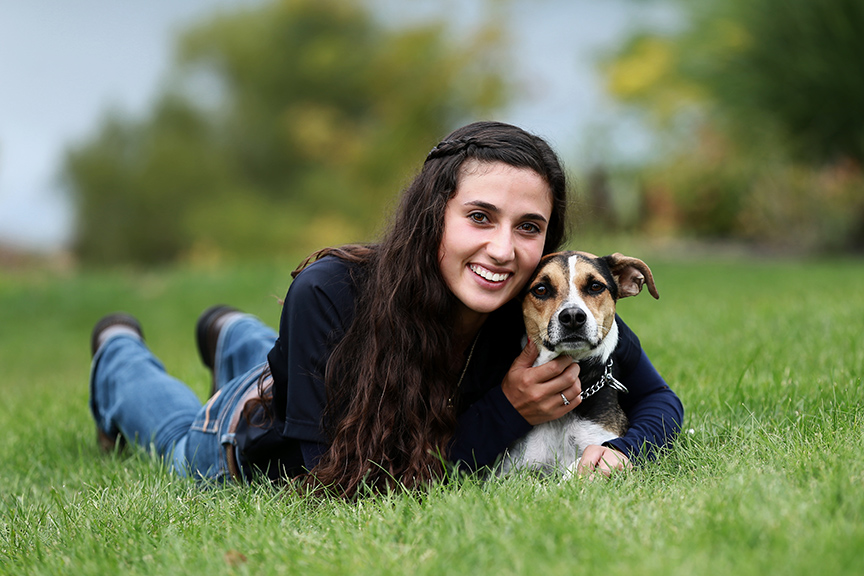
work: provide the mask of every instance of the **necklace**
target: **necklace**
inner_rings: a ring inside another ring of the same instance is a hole
[[[449,409],[454,407],[453,399],[456,393],[458,393],[460,387],[466,373],[471,360],[473,355],[474,350],[480,334],[482,327],[477,333],[474,338],[467,358],[464,366],[458,381],[454,395],[448,398],[447,405]]]

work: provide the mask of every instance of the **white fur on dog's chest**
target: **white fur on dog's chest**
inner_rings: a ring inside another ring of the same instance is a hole
[[[506,451],[502,462],[500,472],[506,474],[512,470],[526,468],[538,470],[548,474],[556,470],[569,471],[574,466],[588,445],[600,445],[604,442],[614,439],[618,436],[594,422],[569,412],[562,418],[537,425],[524,436],[513,443]],[[618,343],[618,327],[614,322],[612,328],[594,354],[599,354],[605,363]],[[558,352],[543,349],[533,365],[538,366],[558,356]]]
[[[599,445],[616,437],[602,426],[573,414],[569,414],[557,420],[545,423],[536,427],[509,447],[502,463],[501,473],[506,474],[515,469],[528,468],[550,473],[557,469],[566,471],[577,462],[588,445]]]

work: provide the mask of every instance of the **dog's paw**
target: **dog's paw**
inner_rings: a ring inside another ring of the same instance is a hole
[[[575,461],[567,466],[564,470],[562,474],[562,478],[561,482],[567,482],[572,481],[572,479],[578,476],[578,471],[579,465],[581,461],[581,457],[578,457]]]

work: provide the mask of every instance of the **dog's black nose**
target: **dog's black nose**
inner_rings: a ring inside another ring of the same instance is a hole
[[[582,326],[585,322],[587,318],[585,311],[579,308],[568,308],[560,311],[558,318],[561,325],[567,328],[574,328]]]

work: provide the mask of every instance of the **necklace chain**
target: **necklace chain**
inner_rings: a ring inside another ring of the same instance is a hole
[[[464,366],[458,381],[454,395],[449,398],[447,404],[449,409],[454,407],[453,399],[458,392],[467,370],[473,355],[474,350],[480,334],[481,329],[477,333],[474,338],[467,358]]]

